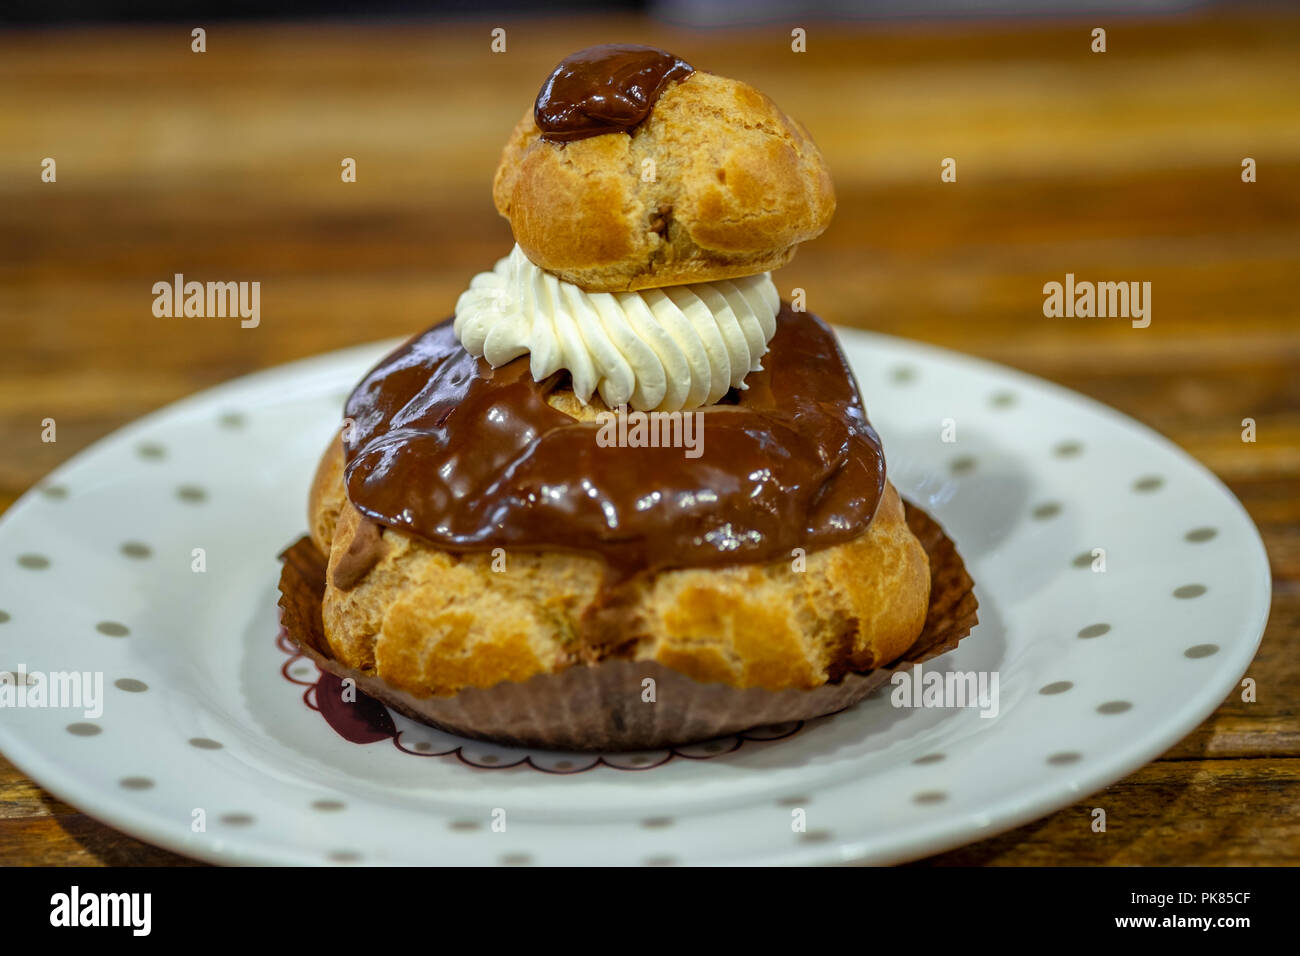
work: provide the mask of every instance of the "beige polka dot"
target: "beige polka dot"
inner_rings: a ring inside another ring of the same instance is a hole
[[[145,777],[136,776],[123,778],[119,781],[119,785],[125,789],[136,790],[145,790],[153,788],[155,785],[152,779]]]
[[[31,553],[18,555],[17,562],[19,566],[29,570],[42,570],[48,568],[51,562],[48,558],[43,555]]]
[[[66,730],[72,735],[85,737],[96,736],[102,732],[100,725],[86,722],[78,722],[67,725]]]
[[[188,503],[200,503],[206,500],[207,496],[207,492],[201,487],[194,485],[182,485],[176,489],[177,497],[181,500]]]
[[[122,678],[115,681],[114,686],[125,692],[132,693],[138,693],[148,691],[148,685],[141,681],[129,678]]]
[[[1126,712],[1132,708],[1132,704],[1126,701],[1110,701],[1102,704],[1097,707],[1097,712],[1101,714],[1112,715]]]
[[[1217,653],[1220,649],[1218,645],[1212,644],[1201,644],[1190,647],[1183,652],[1185,656],[1192,659],[1196,659],[1208,657]]]
[[[1040,688],[1039,693],[1043,695],[1054,695],[1066,692],[1073,688],[1073,683],[1069,681],[1058,681],[1047,684]]]
[[[223,744],[215,740],[202,737],[195,737],[188,740],[188,744],[198,749],[209,750],[216,750],[223,749]]]
[[[137,541],[129,541],[123,543],[120,548],[122,554],[127,557],[135,559],[143,559],[152,556],[152,551],[148,545]]]
[[[1198,584],[1189,584],[1177,588],[1172,592],[1174,597],[1181,599],[1190,599],[1198,597],[1206,593],[1207,589],[1204,585]]]
[[[499,859],[499,864],[506,866],[524,866],[529,865],[534,861],[530,854],[522,853],[512,853],[503,855]]]
[[[130,632],[126,626],[118,622],[110,621],[101,621],[96,624],[96,630],[101,634],[112,637],[122,637],[127,636]]]

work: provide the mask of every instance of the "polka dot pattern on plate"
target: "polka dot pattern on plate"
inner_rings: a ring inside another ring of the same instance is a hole
[[[193,580],[185,563],[194,544],[226,549],[245,529],[223,527],[227,509],[301,533],[301,508],[270,508],[290,494],[261,480],[280,467],[299,496],[320,449],[304,449],[301,461],[280,460],[248,483],[224,459],[241,449],[283,448],[286,423],[298,434],[338,418],[338,404],[368,364],[352,357],[347,374],[281,395],[237,385],[145,422],[44,480],[7,524],[8,591],[0,591],[0,645],[9,666],[80,667],[104,674],[109,687],[105,720],[90,720],[78,709],[49,712],[42,742],[65,768],[96,767],[105,804],[155,813],[158,831],[214,863],[287,856],[327,863],[570,865],[585,854],[596,864],[693,865],[721,846],[720,857],[832,862],[850,846],[902,860],[913,850],[876,823],[887,818],[972,839],[972,826],[999,828],[1023,791],[1005,794],[1001,784],[964,785],[980,763],[969,754],[964,711],[895,728],[904,740],[888,752],[852,746],[856,709],[788,738],[743,751],[738,759],[698,760],[734,747],[734,738],[691,745],[691,761],[623,753],[609,761],[459,740],[404,724],[398,746],[350,746],[313,724],[318,738],[299,739],[308,723],[275,723],[282,707],[304,716],[303,689],[281,680],[282,656],[266,674],[232,666],[210,674],[190,660],[154,660],[168,633],[199,622],[193,608],[240,577],[226,562]],[[1040,389],[1029,378],[960,369],[958,361],[880,340],[877,350],[844,332],[866,398],[890,442],[900,493],[940,512],[984,590],[988,644],[970,643],[959,661],[1018,674],[1021,682],[996,722],[973,720],[986,744],[1019,776],[1033,775],[1051,803],[1075,780],[1092,780],[1102,761],[1126,753],[1168,718],[1166,681],[1205,688],[1247,657],[1238,622],[1254,620],[1237,567],[1259,578],[1248,524],[1174,451],[1115,425],[1058,389]],[[322,780],[301,757],[323,754],[336,770],[377,784],[426,783],[446,800],[401,809],[363,790],[321,797]],[[250,661],[273,658],[275,583],[259,575],[260,591],[237,609],[259,605],[266,646],[253,645]],[[498,789],[546,826],[490,833]],[[960,445],[937,444],[932,425],[959,408],[971,419]],[[656,799],[661,781],[674,794],[689,776],[712,801]],[[196,803],[207,808],[209,838],[189,843],[188,809]],[[41,532],[40,521],[61,532],[92,513],[104,519],[86,538]],[[91,805],[90,777],[70,768],[60,782]],[[413,840],[402,816],[408,808],[428,823],[427,840]],[[1110,575],[1088,575],[1096,546],[1115,558]],[[636,788],[639,802],[601,803],[615,787]],[[1008,586],[1003,560],[1021,562],[1026,574]],[[207,653],[197,629],[179,651]],[[850,778],[840,770],[859,759],[870,772]],[[587,843],[593,820],[613,838]],[[0,738],[20,752],[22,743],[0,723]],[[200,726],[222,734],[221,741],[191,736]],[[1134,659],[1153,666],[1130,683]],[[808,833],[790,830],[806,808]],[[274,767],[258,781],[249,769]]]

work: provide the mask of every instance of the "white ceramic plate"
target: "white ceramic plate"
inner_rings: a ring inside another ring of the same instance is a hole
[[[914,858],[986,837],[1070,804],[1156,757],[1199,724],[1234,687],[1254,656],[1269,608],[1269,568],[1258,533],[1239,504],[1203,467],[1151,431],[1085,398],[1016,372],[902,340],[844,330],[841,335],[886,448],[892,481],[947,526],[977,582],[981,624],[957,649],[926,668],[999,673],[999,716],[985,719],[974,709],[901,709],[883,692],[840,715],[674,752],[604,757],[522,752],[450,737],[398,718],[394,738],[363,744],[341,738],[310,705],[315,668],[277,645],[277,552],[304,532],[306,492],[319,454],[336,427],[343,396],[387,346],[366,346],[260,373],[194,396],[124,428],[73,459],[12,507],[0,523],[0,668],[36,682],[54,672],[103,672],[103,714],[50,706],[0,709],[0,751],[53,793],[114,827],[183,854],[219,862],[426,864],[884,863]],[[1094,549],[1105,549],[1105,572],[1095,570]],[[956,442],[943,442],[946,419],[956,426]]]

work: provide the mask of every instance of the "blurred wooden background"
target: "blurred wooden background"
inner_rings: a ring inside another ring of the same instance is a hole
[[[190,26],[0,33],[0,509],[81,448],[149,410],[232,376],[346,345],[412,332],[447,314],[470,276],[509,250],[509,229],[492,208],[489,184],[504,138],[558,58],[587,44],[617,39],[663,45],[706,69],[752,81],[811,129],[835,172],[840,203],[834,225],[776,277],[781,288],[805,287],[811,308],[833,321],[927,341],[1009,364],[1089,394],[1160,430],[1219,473],[1261,527],[1275,571],[1273,617],[1255,666],[1259,703],[1228,700],[1211,719],[1157,762],[1074,808],[926,863],[1300,863],[1300,322],[1300,17],[1279,9],[1142,20],[778,26],[694,33],[634,20],[524,20],[469,24],[208,26],[207,53],[190,52]],[[183,863],[102,826],[42,791],[0,758],[0,863]],[[1041,285],[1069,271],[1087,277],[1152,281],[1153,324],[1141,331],[1120,320],[1043,318]],[[243,331],[236,320],[153,318],[151,285],[178,272],[197,279],[262,281],[262,325]],[[1107,806],[1111,831],[1102,839],[1089,831],[1088,808]],[[790,26],[808,28],[808,52],[790,52]],[[507,27],[507,53],[489,52],[489,29]],[[1108,28],[1108,53],[1090,52],[1091,27]],[[941,158],[957,158],[957,184],[939,182]],[[340,182],[341,158],[357,159],[358,182]],[[57,419],[58,443],[40,442],[40,421]],[[1241,183],[1242,158],[1258,161],[1258,183]],[[56,158],[58,183],[41,183],[40,162]],[[1257,420],[1258,443],[1239,440],[1245,417]]]

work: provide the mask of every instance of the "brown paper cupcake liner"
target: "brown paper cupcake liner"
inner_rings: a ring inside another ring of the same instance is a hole
[[[730,735],[756,727],[810,719],[849,708],[896,674],[954,648],[977,623],[977,604],[971,579],[951,539],[927,513],[905,501],[907,523],[929,555],[931,574],[930,606],[921,635],[901,658],[886,667],[845,674],[839,681],[808,690],[771,690],[702,683],[656,662],[614,659],[486,688],[468,688],[450,696],[418,698],[332,659],[324,633],[321,613],[327,561],[308,537],[303,538],[282,553],[281,595],[282,623],[291,640],[322,669],[342,678],[352,678],[359,690],[410,717],[457,735],[523,747],[583,751],[652,750]],[[642,696],[645,678],[655,680],[655,702],[644,702]]]

